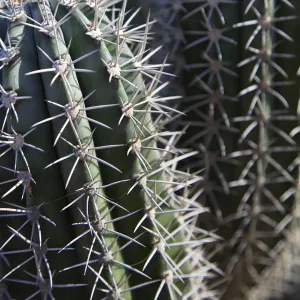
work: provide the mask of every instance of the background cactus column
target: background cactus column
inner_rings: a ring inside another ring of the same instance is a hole
[[[232,106],[232,110],[227,106],[224,110],[229,116],[227,123],[231,125],[227,128],[209,118],[201,111],[196,115],[193,110],[197,104],[199,107],[208,101],[205,94],[191,109],[192,113],[187,118],[187,122],[202,129],[198,134],[196,130],[189,129],[187,134],[191,136],[184,145],[190,146],[192,142],[196,148],[199,143],[205,144],[201,148],[206,159],[199,159],[199,163],[206,163],[208,178],[213,178],[211,171],[213,166],[223,189],[229,195],[216,197],[209,205],[216,211],[219,221],[218,232],[224,239],[224,244],[219,243],[221,255],[215,257],[218,266],[225,271],[225,281],[220,287],[222,299],[246,299],[247,290],[257,282],[262,270],[277,260],[276,243],[284,237],[284,232],[279,227],[289,210],[289,206],[283,203],[284,194],[294,186],[296,176],[287,168],[296,157],[299,150],[296,143],[289,134],[296,122],[295,105],[298,93],[291,86],[290,77],[294,78],[295,73],[282,67],[282,60],[286,61],[292,59],[293,55],[287,51],[287,42],[291,43],[289,24],[295,23],[294,10],[289,5],[289,10],[279,9],[274,1],[253,2],[247,1],[233,4],[238,18],[244,18],[239,22],[233,20],[234,37],[240,56],[240,62],[236,63],[233,58],[228,58],[231,63],[227,65],[224,59],[212,59],[207,54],[203,55],[204,63],[197,56],[200,50],[189,56],[192,68],[203,68],[203,72],[198,72],[192,84],[198,82],[208,90],[213,83],[221,88],[220,94],[225,96],[226,88],[234,87],[240,90],[236,103]],[[190,28],[195,28],[197,21],[192,19],[193,12],[200,13],[206,6],[208,16],[214,16],[214,12],[219,12],[220,21],[226,12],[225,7],[232,6],[221,3],[216,7],[209,4],[196,4],[197,8],[190,8],[187,20]],[[215,181],[213,184],[202,187],[198,192],[203,202],[206,188],[212,194],[213,189],[219,189]],[[203,42],[207,39],[209,48],[210,34],[193,29],[195,34],[203,34],[204,38],[190,42],[191,46]],[[218,138],[220,156],[209,154],[214,144],[211,138],[213,134]],[[237,73],[240,80],[232,78],[231,84],[224,79],[231,70]],[[240,133],[236,140],[227,137],[226,129],[234,133],[237,127]],[[226,163],[233,163],[232,168],[216,165],[222,158],[222,153]],[[215,107],[212,103],[209,116],[215,117]],[[285,44],[284,48],[277,47],[280,41]],[[280,24],[284,24],[285,31],[281,31]],[[205,53],[206,44],[201,47]],[[213,17],[207,19],[214,23]],[[199,122],[199,117],[206,121]],[[195,166],[198,162],[190,162]],[[226,49],[222,44],[221,50]],[[287,92],[282,92],[285,87]],[[209,133],[210,139],[206,139]]]

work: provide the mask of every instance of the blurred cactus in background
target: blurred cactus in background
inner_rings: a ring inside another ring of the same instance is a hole
[[[120,299],[172,299],[268,300],[300,299],[300,247],[299,243],[300,189],[300,105],[299,96],[300,38],[297,31],[300,26],[300,2],[289,0],[105,0],[86,1],[68,0],[14,1],[0,0],[0,200],[0,299]]]
[[[164,35],[162,28],[172,26],[172,31],[182,36],[180,45],[177,39],[169,40],[180,52],[177,58],[184,62],[177,71],[180,78],[176,79],[184,96],[181,100],[178,110],[185,113],[175,120],[177,128],[186,130],[181,146],[195,149],[199,154],[184,161],[182,167],[195,171],[203,170],[203,179],[190,189],[192,194],[203,205],[210,207],[210,212],[199,216],[199,224],[218,234],[222,239],[206,247],[210,258],[224,273],[217,281],[214,277],[210,285],[218,290],[220,299],[282,299],[299,299],[300,295],[296,293],[300,286],[298,267],[299,261],[297,242],[299,207],[299,91],[299,87],[300,41],[297,32],[299,27],[300,3],[286,0],[227,0],[190,0],[154,1],[144,6],[145,10],[157,11],[157,35]],[[176,16],[176,23],[172,17],[165,22],[159,13],[162,5],[168,12],[167,16]],[[166,51],[173,48],[169,44]]]

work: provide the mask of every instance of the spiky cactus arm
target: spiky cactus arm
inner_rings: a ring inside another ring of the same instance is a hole
[[[299,281],[298,277],[299,269],[299,205],[300,196],[299,189],[299,152],[289,157],[291,163],[287,169],[294,176],[295,180],[294,184],[282,194],[280,199],[284,204],[286,208],[286,214],[282,220],[276,225],[276,232],[283,232],[284,238],[276,245],[275,250],[278,254],[274,264],[266,268],[258,280],[259,284],[247,294],[249,299],[295,299],[299,298]],[[296,54],[294,60],[286,60],[284,64],[285,70],[289,75],[289,79],[297,83],[291,87],[282,87],[281,94],[289,101],[290,110],[298,118],[287,127],[290,136],[299,144],[299,79],[297,75],[298,66],[300,62],[297,53],[299,53],[299,36],[292,28],[299,28],[299,21],[297,17],[293,24],[284,22],[280,28],[282,30],[289,33],[294,42],[291,44],[285,41],[280,44],[277,51],[281,51],[285,52],[287,47],[289,47],[290,52]],[[295,2],[293,11],[295,16],[299,16],[300,8],[299,3]],[[282,6],[280,10],[282,15],[289,15],[290,9],[286,6]]]
[[[149,24],[129,30],[123,20],[126,14],[126,0],[117,18],[114,7],[107,15],[109,3],[104,0],[96,3],[52,0],[17,4],[6,3],[7,9],[0,11],[8,27],[5,44],[0,44],[4,50],[11,45],[20,51],[4,64],[1,89],[2,113],[1,148],[5,149],[1,154],[1,196],[6,200],[1,211],[4,238],[3,253],[7,255],[15,254],[16,268],[8,268],[1,280],[12,284],[9,288],[15,298],[27,291],[31,298],[40,294],[43,298],[52,297],[71,297],[75,299],[102,297],[109,299],[154,298],[204,298],[212,294],[205,289],[204,282],[211,267],[204,259],[201,245],[214,240],[202,231],[195,230],[195,221],[204,209],[192,200],[180,195],[180,191],[201,179],[197,176],[176,170],[178,162],[195,154],[195,152],[178,152],[175,145],[181,132],[165,132],[159,121],[165,114],[163,100],[157,97],[159,79],[162,73],[161,65],[149,67],[140,63],[143,51],[135,56],[128,47],[136,43],[137,49],[145,49]],[[153,78],[147,85],[143,82],[142,72]],[[59,274],[52,279],[54,270],[60,270]],[[15,215],[26,217],[28,221],[20,220]],[[48,228],[55,223],[58,231]],[[5,216],[12,216],[7,223]],[[47,225],[39,222],[43,218]],[[6,239],[11,232],[13,238]],[[114,19],[107,18],[110,13]]]
[[[227,204],[232,203],[232,196],[229,189],[228,182],[234,178],[233,166],[235,166],[234,161],[226,159],[226,155],[234,150],[238,132],[232,120],[238,110],[236,93],[238,93],[239,82],[236,76],[236,66],[238,62],[237,35],[230,27],[239,20],[239,11],[236,1],[225,2],[221,1],[215,6],[216,2],[204,1],[181,1],[185,9],[182,18],[181,25],[187,41],[183,52],[186,59],[183,80],[187,95],[182,101],[181,105],[186,113],[180,120],[180,126],[188,126],[187,133],[184,137],[183,146],[199,150],[199,155],[191,158],[185,165],[194,170],[203,168],[204,180],[195,185],[192,192],[199,202],[210,207],[212,213],[205,214],[201,219],[201,224],[205,224],[210,229],[218,228],[224,216],[234,213],[235,207]],[[231,229],[223,231],[219,232],[226,240],[232,235]],[[208,250],[215,253],[220,241]],[[224,268],[223,259],[219,259],[217,267]],[[218,284],[218,280],[214,279],[210,282],[215,288]],[[222,272],[220,272],[222,283],[224,279]]]
[[[235,96],[238,88],[235,66],[238,58],[236,45],[238,38],[230,26],[239,19],[239,15],[235,1],[223,3],[222,1],[215,7],[211,1],[182,1],[187,12],[183,15],[181,24],[187,41],[184,50],[186,61],[184,76],[184,82],[188,96],[182,102],[183,110],[188,112],[181,122],[182,126],[189,126],[182,145],[200,150],[200,154],[188,162],[192,169],[205,168],[204,181],[195,186],[195,193],[199,193],[199,201],[210,206],[218,221],[222,219],[223,214],[227,214],[226,210],[230,209],[226,201],[229,191],[228,182],[232,176],[232,165],[230,161],[224,159],[225,155],[233,150],[237,131],[230,119],[236,114],[237,106],[237,100]],[[220,197],[225,201],[218,201]]]
[[[244,299],[246,291],[254,285],[259,277],[260,272],[269,264],[273,264],[277,257],[274,247],[278,240],[284,237],[281,231],[276,231],[277,224],[281,222],[286,212],[280,196],[295,184],[295,178],[288,170],[288,165],[297,153],[297,146],[295,141],[288,135],[291,124],[296,118],[292,110],[288,111],[289,105],[295,95],[290,92],[288,97],[283,97],[281,89],[277,86],[287,86],[291,84],[287,75],[277,58],[291,59],[293,54],[277,52],[276,44],[281,40],[292,41],[287,35],[278,31],[280,21],[286,23],[294,19],[294,11],[290,9],[289,15],[282,15],[282,10],[277,10],[274,1],[266,1],[262,3],[247,2],[243,8],[246,13],[243,22],[234,26],[242,29],[246,55],[238,65],[244,87],[239,94],[242,114],[234,119],[238,123],[241,130],[240,146],[238,150],[229,154],[228,158],[233,158],[240,162],[242,167],[238,179],[230,182],[231,193],[240,202],[234,215],[228,217],[226,222],[233,222],[236,231],[227,243],[232,254],[226,268],[227,276],[231,278],[225,287],[222,299]],[[250,10],[248,4],[252,4]]]
[[[55,225],[59,228],[65,228],[69,226],[66,213],[64,218],[59,217],[61,209],[67,204],[64,199],[55,205],[48,205],[51,201],[66,197],[63,180],[57,165],[47,169],[43,173],[42,169],[58,159],[53,146],[51,127],[49,123],[45,124],[42,129],[43,135],[33,125],[50,117],[45,104],[45,98],[51,99],[48,94],[44,95],[42,79],[38,76],[26,76],[26,74],[42,67],[37,58],[37,49],[35,45],[33,28],[23,25],[27,21],[24,13],[18,21],[8,24],[8,34],[6,43],[20,48],[20,56],[14,58],[3,70],[2,100],[7,92],[8,96],[12,90],[20,98],[5,109],[8,114],[7,122],[1,122],[6,129],[2,135],[5,144],[5,134],[17,133],[23,136],[25,144],[18,148],[13,156],[18,155],[17,167],[15,171],[14,163],[9,166],[10,170],[4,172],[16,172],[28,177],[23,185],[25,190],[25,218],[28,209],[34,205],[38,207],[37,220],[29,220],[32,224],[31,231],[20,232],[22,239],[26,238],[38,245],[42,245],[48,237],[52,241],[47,244],[49,254],[51,248],[57,251],[74,238],[70,231],[62,231],[56,232],[49,226],[43,226],[43,231],[40,230],[39,215],[44,210],[50,226]],[[36,278],[40,284],[40,293],[48,292],[42,290],[43,285],[52,278],[51,272],[60,269],[60,264],[64,262],[68,265],[76,264],[76,257],[74,251],[68,250],[51,265],[51,269],[45,259],[41,262],[46,264],[47,269],[46,276]],[[15,197],[14,203],[20,205],[19,198],[5,186],[7,190],[1,194],[3,199],[7,201],[6,196]],[[82,277],[79,270],[75,270],[68,280]],[[27,16],[32,17],[29,5],[25,6]],[[58,297],[63,290],[62,297],[67,295],[67,291],[63,289],[58,289]],[[47,154],[40,157],[35,153],[44,150]],[[61,88],[56,86],[52,89],[61,94]],[[10,224],[11,228],[17,231],[20,226]],[[15,246],[15,250],[20,250],[20,241]],[[72,289],[72,293],[75,298],[78,292]],[[64,166],[64,170],[70,171],[70,166]],[[77,175],[77,181],[84,180]],[[50,253],[46,259],[50,260]],[[42,260],[42,258],[35,257],[35,259]],[[36,255],[36,251],[30,255]],[[33,268],[30,272],[34,274]],[[10,150],[6,155],[11,154]],[[69,149],[64,149],[69,153]],[[83,170],[78,174],[83,174]]]

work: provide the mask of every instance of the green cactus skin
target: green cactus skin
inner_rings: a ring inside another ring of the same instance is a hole
[[[1,31],[1,55],[14,54],[1,62],[0,157],[0,195],[2,199],[0,210],[1,242],[1,296],[8,299],[66,299],[214,299],[214,293],[206,288],[205,281],[214,268],[205,258],[202,248],[204,244],[214,241],[214,236],[196,227],[196,219],[205,209],[188,196],[187,188],[202,179],[198,175],[177,170],[177,164],[198,152],[177,149],[176,144],[182,132],[168,132],[164,127],[169,118],[164,105],[166,99],[158,97],[158,85],[165,61],[152,66],[142,61],[149,30],[149,21],[142,26],[130,28],[130,14],[126,10],[126,0],[119,11],[113,6],[120,1],[88,2],[47,0],[13,3],[2,0],[0,24],[5,24],[5,30]],[[152,78],[145,83],[145,77]]]

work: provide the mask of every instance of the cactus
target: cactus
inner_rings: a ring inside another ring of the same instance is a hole
[[[296,27],[296,18],[297,12],[288,1],[220,1],[218,6],[214,6],[190,8],[192,12],[198,11],[196,16],[190,13],[184,18],[188,23],[186,28],[193,28],[192,36],[188,40],[189,55],[187,82],[193,89],[187,90],[195,102],[191,105],[186,101],[189,113],[183,124],[192,124],[184,145],[198,147],[201,142],[201,158],[191,161],[191,165],[200,168],[205,167],[205,181],[200,183],[194,190],[200,194],[200,203],[209,203],[216,217],[218,232],[224,239],[224,243],[220,243],[214,257],[215,262],[225,273],[225,279],[220,286],[220,299],[265,299],[267,293],[256,293],[254,297],[249,291],[255,284],[260,282],[265,271],[280,260],[282,253],[278,245],[289,244],[285,239],[294,218],[291,214],[296,204],[288,203],[287,199],[296,196],[298,187],[297,159],[299,148],[295,135],[298,117],[296,107],[299,93],[292,84],[296,75],[295,62],[293,49],[292,28]],[[205,29],[192,27],[196,23],[195,19],[202,15],[209,39],[205,45]],[[256,290],[268,290],[268,285],[260,284]],[[217,42],[212,43],[217,31],[219,33]],[[278,279],[278,289],[285,275]],[[300,284],[295,280],[295,285]],[[201,50],[203,55],[199,57]]]
[[[0,197],[1,254],[0,269],[1,299],[65,299],[214,299],[214,292],[206,287],[205,281],[214,273],[214,266],[206,260],[202,246],[215,240],[215,235],[197,227],[196,220],[206,209],[189,196],[190,187],[201,179],[200,174],[178,169],[177,165],[198,152],[175,147],[184,131],[169,131],[165,129],[170,119],[165,101],[179,98],[176,94],[167,99],[158,97],[162,86],[158,85],[163,72],[164,60],[154,65],[147,62],[156,50],[145,51],[149,30],[149,19],[141,26],[131,27],[136,12],[126,11],[126,0],[118,10],[114,5],[121,1],[80,1],[74,0],[10,1],[2,0],[0,14],[1,33],[0,38],[1,77],[0,82],[1,103],[0,108]]]
[[[192,36],[187,46],[199,47],[187,57],[191,57],[190,69],[191,75],[191,84],[197,94],[204,94],[202,99],[194,97],[197,102],[190,107],[190,113],[186,119],[192,126],[186,146],[202,144],[202,157],[192,163],[199,168],[206,166],[205,183],[200,182],[201,194],[200,201],[211,201],[211,206],[215,212],[219,233],[224,239],[224,243],[218,244],[219,252],[214,258],[217,264],[225,273],[225,281],[221,284],[219,298],[224,299],[266,299],[262,296],[249,296],[248,290],[261,280],[261,272],[277,262],[282,254],[278,245],[283,244],[291,223],[295,218],[291,214],[296,204],[289,204],[287,200],[297,194],[298,185],[297,160],[299,145],[294,137],[298,119],[296,107],[298,98],[298,93],[292,83],[296,75],[295,64],[292,39],[289,35],[295,36],[291,30],[297,24],[295,17],[297,11],[288,3],[277,3],[277,1],[251,1],[224,3],[220,2],[219,7],[221,14],[214,14],[213,7],[200,11],[206,24],[211,24],[211,27],[224,28],[224,19],[232,32],[222,30],[218,31],[226,40],[219,40],[220,46],[210,50],[204,43],[198,45]],[[200,46],[203,50],[203,62],[195,61]],[[196,22],[188,17],[189,27]],[[211,96],[208,101],[205,96],[208,92]],[[277,278],[279,283],[286,279],[282,278]],[[259,285],[267,291],[266,285]],[[216,89],[219,93],[211,93]],[[237,55],[232,55],[236,51]]]
[[[299,232],[299,93],[297,85],[299,70],[299,39],[295,29],[299,24],[300,7],[298,3],[286,0],[241,1],[229,0],[135,0],[97,1],[57,0],[27,1],[14,3],[2,0],[0,18],[0,87],[2,105],[0,109],[0,193],[2,200],[0,210],[1,241],[0,282],[0,298],[31,298],[40,295],[44,298],[137,299],[262,299],[299,298],[298,262],[299,250],[297,243]]]
[[[187,27],[188,43],[186,85],[189,86],[186,100],[183,105],[189,113],[182,123],[192,125],[187,132],[187,140],[182,145],[201,149],[201,155],[189,161],[191,168],[205,168],[203,181],[194,187],[194,192],[199,194],[199,202],[208,204],[212,210],[218,234],[223,237],[224,242],[218,244],[211,258],[226,273],[219,286],[219,299],[266,299],[268,292],[268,285],[259,283],[266,280],[267,276],[286,251],[282,251],[282,245],[289,244],[285,239],[297,215],[298,163],[299,144],[296,138],[298,114],[297,110],[298,92],[292,82],[296,80],[295,55],[299,55],[295,48],[297,44],[293,39],[297,38],[292,28],[296,28],[299,8],[293,6],[290,1],[265,1],[222,1],[202,3],[206,1],[190,1],[198,4],[186,5],[189,12],[183,19],[182,26]],[[280,277],[272,276],[274,285],[276,277],[278,290],[285,279],[285,273]],[[287,290],[275,293],[269,295],[280,297]],[[252,286],[257,291],[251,295]],[[200,16],[202,24],[196,22]],[[300,285],[295,279],[294,285]],[[288,271],[292,266],[285,266]]]

